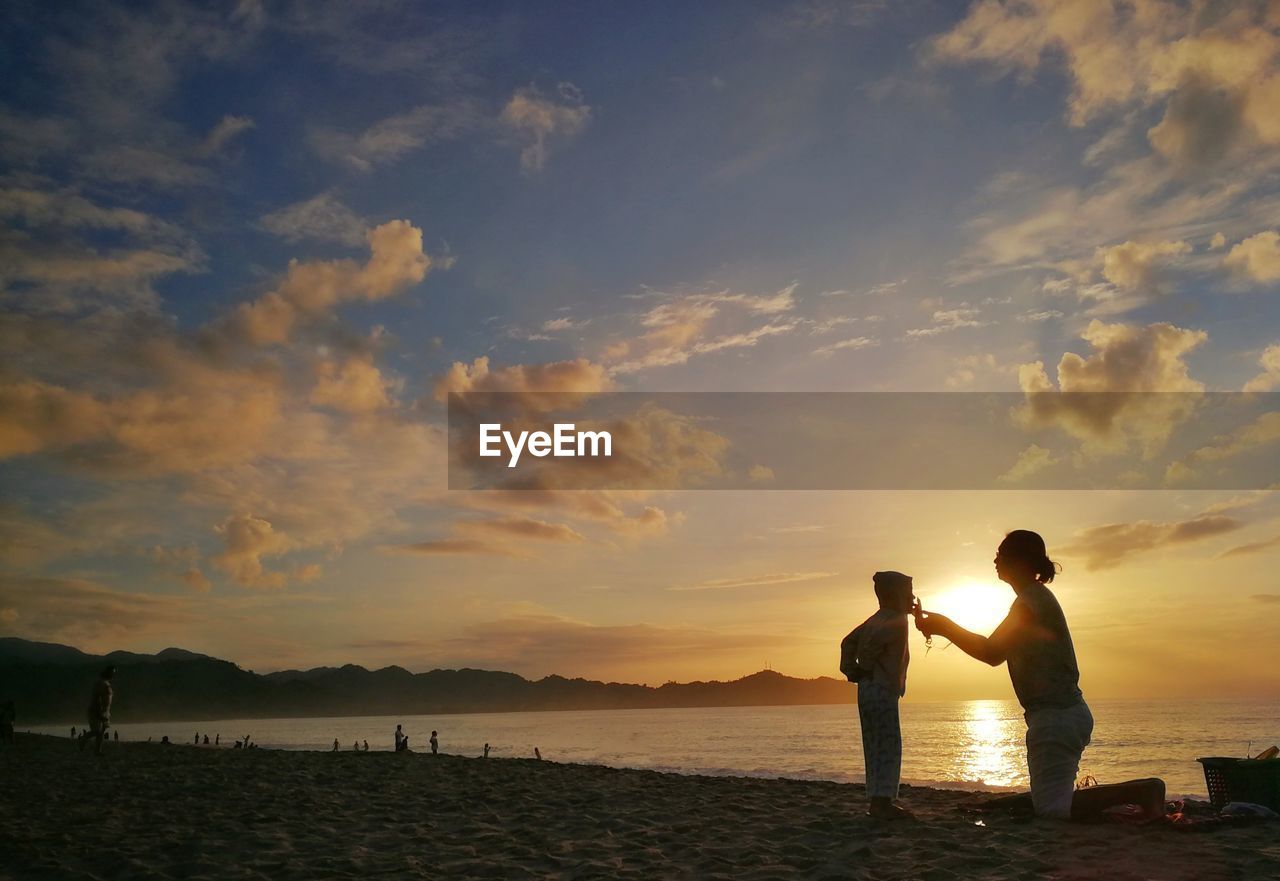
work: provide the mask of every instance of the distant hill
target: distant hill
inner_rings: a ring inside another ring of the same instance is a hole
[[[658,687],[549,676],[532,682],[514,673],[471,669],[437,670],[415,674],[395,665],[372,671],[356,665],[284,671],[262,675],[241,669],[234,663],[171,647],[154,655],[119,652],[97,657],[67,646],[0,637],[0,700],[14,699],[20,724],[82,723],[92,683],[107,662],[117,665],[114,719],[144,721],[524,711],[788,705],[852,702],[855,692],[849,683],[826,677],[803,681],[768,670],[728,682],[669,683]]]

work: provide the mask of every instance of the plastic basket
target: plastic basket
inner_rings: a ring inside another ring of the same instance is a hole
[[[1233,801],[1256,803],[1280,811],[1280,759],[1253,760],[1230,757],[1208,757],[1197,759],[1203,766],[1211,803],[1218,807]]]

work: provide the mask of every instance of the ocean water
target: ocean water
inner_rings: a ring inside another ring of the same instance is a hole
[[[586,711],[139,723],[117,720],[121,739],[133,741],[168,735],[174,742],[190,744],[195,733],[221,734],[224,749],[248,733],[263,748],[327,750],[336,737],[344,750],[367,738],[371,750],[391,750],[396,723],[402,724],[414,752],[429,751],[429,732],[437,729],[441,752],[479,757],[488,741],[493,757],[532,757],[536,746],[546,760],[697,774],[778,777],[856,782],[864,779],[856,706],[850,705]],[[1104,783],[1151,775],[1164,778],[1170,795],[1205,795],[1206,787],[1197,756],[1246,756],[1280,741],[1280,703],[1252,701],[1096,701],[1089,702],[1095,718],[1093,741],[1085,753],[1081,771]],[[903,778],[907,783],[997,789],[1027,787],[1022,710],[1014,701],[904,703],[901,708],[904,743]],[[70,726],[46,726],[30,730],[67,736]]]

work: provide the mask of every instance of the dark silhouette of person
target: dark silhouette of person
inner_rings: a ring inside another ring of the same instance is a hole
[[[113,732],[113,739],[115,742],[119,742],[119,732],[117,728]]]
[[[198,732],[196,732],[193,739],[193,745],[200,745],[200,736]]]
[[[236,740],[234,744],[233,749],[242,749],[243,745],[240,740]]]
[[[484,745],[483,754],[483,758],[488,758],[490,751],[490,745],[487,741]]]
[[[362,750],[364,752],[368,752],[369,750],[369,745],[367,739],[363,741],[363,745]]]
[[[431,751],[433,755],[438,754],[438,745],[437,732],[433,729],[429,740]]]
[[[216,746],[220,745],[220,733],[216,733],[215,736],[215,740],[214,745]]]
[[[73,740],[76,739],[77,734],[77,730],[75,726],[71,726],[70,731],[70,736]]]
[[[210,742],[208,737],[206,733],[203,737],[203,745],[208,745],[211,743]]]
[[[108,665],[102,671],[92,690],[87,711],[89,725],[88,734],[95,742],[95,754],[101,754],[103,740],[109,727],[110,713],[113,696],[111,681],[116,671],[115,665]],[[82,750],[84,741],[80,743]]]
[[[535,759],[540,761],[542,759],[539,748],[535,746],[534,751],[535,755]]]
[[[1042,536],[1026,529],[1009,532],[998,548],[994,561],[997,577],[1012,588],[1016,596],[1005,619],[989,637],[970,632],[944,616],[922,610],[916,612],[916,627],[929,638],[936,635],[949,640],[971,657],[994,666],[1007,662],[1011,682],[1024,711],[1031,805],[1037,816],[1086,821],[1101,819],[1102,810],[1120,804],[1138,804],[1151,818],[1164,815],[1165,784],[1160,778],[1150,778],[1075,790],[1075,781],[1083,751],[1090,741],[1094,720],[1078,686],[1079,670],[1071,636],[1061,607],[1048,586],[1061,567],[1050,559]]]
[[[339,741],[336,737],[333,743],[332,751],[339,751],[340,747]]]
[[[394,734],[395,746],[395,751],[399,752],[404,748],[403,744],[406,736],[403,732],[401,724],[397,724]]]
[[[10,700],[6,700],[0,707],[0,742],[7,742],[12,744],[16,742],[15,734],[16,710],[14,701]]]
[[[168,735],[163,735],[161,741],[161,745],[170,745],[171,742]]]

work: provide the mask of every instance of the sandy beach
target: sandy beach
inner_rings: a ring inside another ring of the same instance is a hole
[[[980,879],[1198,879],[1280,878],[1280,838],[1274,825],[1218,829],[1208,834],[1185,834],[1165,827],[1077,826],[988,815],[966,812],[979,793],[904,787],[903,802],[919,814],[917,822],[890,823],[866,819],[861,786],[835,783],[675,775],[521,759],[485,759],[393,753],[246,751],[135,743],[112,744],[101,758],[78,751],[71,740],[20,734],[16,746],[0,750],[0,841],[4,842],[0,875],[14,879],[213,878],[730,878]]]

